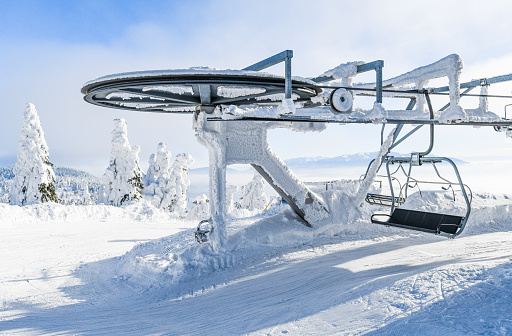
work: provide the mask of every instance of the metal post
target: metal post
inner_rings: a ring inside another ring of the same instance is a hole
[[[291,64],[291,60],[293,56],[293,50],[286,50],[282,52],[254,64],[243,69],[249,71],[259,71],[284,61],[285,63],[285,99],[291,99],[292,95],[292,85]]]
[[[362,64],[357,66],[357,73],[360,73],[372,70],[376,70],[376,102],[378,103],[382,103],[382,69],[384,66],[384,61],[382,60],[379,60],[368,63]]]
[[[395,201],[394,192],[391,175],[389,167],[390,161],[391,160],[386,160],[386,169],[391,196],[391,207],[390,214],[392,214],[395,208]]]
[[[429,147],[425,152],[421,152],[419,153],[420,157],[428,155],[432,150],[434,146],[434,124],[430,124],[430,142]],[[424,89],[423,92],[425,96],[429,110],[430,120],[434,120],[434,113],[430,98],[428,92],[428,90]]]
[[[380,65],[376,68],[376,87],[377,103],[382,103],[382,65],[378,64]]]
[[[285,98],[287,99],[291,99],[292,97],[292,88],[291,67],[291,58],[294,54],[292,53],[286,55],[285,62]]]

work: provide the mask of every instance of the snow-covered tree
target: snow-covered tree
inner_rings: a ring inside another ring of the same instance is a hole
[[[170,162],[171,152],[166,149],[166,143],[162,142],[158,144],[156,153],[152,154],[149,160],[149,167],[145,179],[146,187],[154,183],[158,183],[159,178],[168,178],[169,176]]]
[[[227,213],[229,213],[235,210],[237,206],[238,203],[235,203],[234,200],[234,194],[238,191],[238,187],[234,185],[229,185],[226,189],[226,201]]]
[[[187,218],[192,219],[197,219],[201,220],[210,218],[210,211],[209,200],[205,194],[201,194],[200,196],[196,197],[197,198],[193,201],[193,205],[194,204],[192,208],[188,213]]]
[[[143,187],[143,174],[139,166],[139,160],[138,155],[140,151],[140,146],[130,146],[127,134],[127,125],[124,119],[115,119],[114,122],[115,127],[112,133],[112,145],[110,163],[104,175],[104,196],[98,201],[108,204],[119,206],[128,201],[141,198],[141,194]]]
[[[188,171],[189,167],[194,161],[191,155],[186,153],[182,153],[177,155],[175,160],[170,170],[170,175],[169,179],[165,185],[164,189],[166,192],[162,201],[162,207],[169,209],[169,211],[174,212],[181,216],[185,215],[188,203],[187,195],[187,191],[190,184],[190,181],[188,177]]]
[[[193,163],[193,159],[189,154],[185,153],[178,154],[171,168],[170,163],[171,152],[167,151],[165,143],[160,143],[157,148],[157,152],[151,155],[149,162],[149,166],[145,181],[146,185],[144,189],[144,197],[148,199],[157,207],[164,209],[181,216],[185,215],[188,202],[187,197],[187,190],[190,183],[188,176],[188,169],[191,163]]]
[[[149,167],[145,178],[144,197],[150,201],[155,207],[161,207],[162,201],[164,197],[164,192],[162,189],[169,179],[170,173],[170,162],[171,152],[166,150],[166,143],[158,143],[157,152],[151,155],[149,161]]]
[[[17,160],[13,170],[15,176],[10,191],[10,200],[11,204],[20,205],[24,205],[48,202],[59,202],[55,192],[55,174],[53,170],[53,165],[49,160],[49,155],[48,148],[36,109],[33,104],[27,104],[24,111],[21,135],[17,155]]]
[[[268,200],[265,194],[264,187],[264,183],[263,179],[260,175],[256,173],[252,181],[245,185],[241,187],[241,191],[242,195],[240,200],[240,204],[242,209],[255,210],[263,210],[268,203]]]

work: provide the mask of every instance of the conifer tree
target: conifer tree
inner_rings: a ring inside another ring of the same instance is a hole
[[[145,178],[144,197],[150,201],[155,207],[161,207],[164,196],[163,186],[167,183],[170,175],[170,162],[171,152],[166,149],[166,144],[162,142],[158,144],[156,153],[152,154],[150,157],[148,170]]]
[[[139,166],[139,160],[138,155],[140,151],[140,146],[130,146],[127,134],[127,125],[124,119],[115,119],[114,122],[115,127],[112,133],[112,145],[110,163],[104,175],[104,194],[102,202],[108,204],[119,206],[128,201],[140,199],[143,188],[143,174]]]
[[[265,194],[263,178],[258,174],[256,173],[252,181],[245,185],[241,187],[242,196],[241,197],[240,204],[242,209],[255,210],[263,210],[267,204],[268,200]]]
[[[170,170],[170,177],[164,188],[165,195],[162,201],[162,206],[179,215],[180,216],[185,216],[188,203],[187,195],[187,191],[190,184],[190,181],[188,177],[188,171],[189,167],[194,161],[191,155],[184,153],[177,154],[177,156]]]
[[[24,205],[48,202],[59,202],[55,190],[55,174],[53,170],[53,165],[49,160],[49,153],[48,148],[36,109],[33,104],[27,104],[24,111],[21,135],[17,155],[17,160],[13,170],[15,176],[10,191],[10,203],[16,205]]]
[[[205,194],[200,194],[202,195],[197,196],[195,200],[193,201],[193,205],[187,216],[188,219],[199,219],[201,220],[210,218],[210,213],[209,200]]]
[[[150,200],[152,204],[158,207],[180,216],[185,216],[188,202],[187,195],[187,190],[190,183],[188,176],[188,171],[189,165],[193,162],[193,158],[188,154],[184,153],[178,154],[171,168],[170,163],[171,152],[167,151],[165,143],[160,143],[157,148],[157,152],[151,155],[145,181],[146,185],[144,189],[144,197]]]

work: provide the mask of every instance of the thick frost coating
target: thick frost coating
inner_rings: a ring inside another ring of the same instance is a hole
[[[499,121],[502,119],[498,115],[492,112],[488,111],[488,85],[482,85],[480,88],[479,107],[475,109],[465,109],[468,120],[475,121]]]
[[[161,78],[179,76],[183,76],[222,75],[235,77],[238,76],[245,76],[259,78],[264,77],[274,79],[282,79],[285,77],[261,71],[231,70],[222,70],[206,67],[194,67],[196,68],[184,69],[160,70],[154,70],[133,72],[114,74],[105,76],[86,82],[81,91],[82,93],[86,94],[90,89],[99,84],[103,84],[120,80],[124,80],[144,77]],[[292,76],[292,80],[295,82],[299,82],[309,84],[315,84],[315,82],[305,78],[296,76]]]
[[[114,122],[115,127],[112,133],[112,147],[109,167],[107,169],[104,175],[104,195],[101,195],[99,202],[119,206],[128,201],[141,198],[143,174],[139,166],[139,161],[138,154],[140,150],[139,146],[130,146],[127,134],[127,126],[124,119],[115,119]]]
[[[459,55],[453,54],[429,65],[423,66],[396,77],[383,81],[383,97],[415,98],[417,102],[413,110],[387,110],[383,104],[375,102],[371,109],[364,109],[356,106],[349,113],[335,113],[330,106],[330,96],[334,89],[324,87],[323,91],[316,96],[311,97],[311,102],[322,106],[302,108],[296,101],[294,116],[309,118],[351,122],[355,121],[381,123],[386,119],[407,120],[424,120],[431,119],[426,101],[425,93],[407,92],[392,92],[387,90],[403,91],[408,90],[429,90],[428,85],[429,81],[443,77],[448,79],[449,84],[447,88],[449,100],[449,107],[442,111],[434,111],[434,118],[441,124],[447,124],[468,121],[488,122],[500,120],[497,115],[487,110],[487,97],[481,96],[478,109],[464,109],[460,104],[460,76],[463,64]],[[376,83],[352,83],[354,77],[357,73],[357,66],[363,62],[350,62],[339,66],[323,73],[320,77],[330,78],[332,80],[323,84],[337,86],[352,86],[357,89],[352,92],[355,96],[362,95],[375,95]],[[278,109],[274,107],[228,106],[222,106],[222,119],[238,119],[242,117],[282,118],[286,113],[284,101]],[[481,95],[486,95],[487,86],[482,86]],[[360,89],[369,89],[367,92]]]
[[[193,90],[191,86],[187,85],[159,85],[157,86],[151,86],[145,87],[141,90],[144,92],[151,91],[159,91],[182,95],[185,94],[193,94]]]
[[[49,155],[48,148],[36,109],[34,105],[30,103],[25,108],[20,140],[17,155],[17,160],[13,170],[15,176],[10,191],[10,203],[16,205],[24,205],[41,203],[50,201],[55,202],[59,201],[55,193],[55,175],[53,169],[53,165],[49,160]]]
[[[267,130],[276,127],[285,127],[295,129],[295,123],[283,123],[244,121],[233,122],[225,121],[208,121],[206,114],[202,113],[196,116],[194,123],[197,138],[203,145],[209,149],[210,175],[210,206],[214,228],[211,241],[215,250],[221,249],[227,239],[227,235],[225,226],[227,209],[226,194],[226,166],[230,164],[252,164],[265,178],[275,189],[286,197],[291,205],[296,207],[296,212],[311,224],[318,222],[327,217],[329,213],[320,196],[314,193],[298,179],[277,155],[272,151],[267,142]],[[299,131],[314,130],[322,130],[325,125],[317,125],[306,123],[300,126]]]
[[[253,180],[248,183],[248,184],[241,187],[242,196],[241,197],[240,204],[242,209],[246,209],[251,211],[256,210],[263,210],[268,203],[268,199],[266,195],[265,195],[263,178],[257,172],[254,176]]]
[[[453,121],[465,119],[466,115],[460,104],[460,82],[459,78],[463,65],[462,59],[456,53],[443,58],[440,60],[429,65],[423,66],[396,77],[383,81],[383,87],[402,88],[412,88],[420,90],[425,88],[430,80],[438,78],[447,77],[449,81],[449,91],[450,105],[447,109],[436,116],[442,123],[448,123]],[[418,101],[414,111],[417,113],[428,113],[425,97],[422,93],[416,96]],[[367,83],[369,84],[353,85],[356,87],[374,87],[376,83]],[[409,119],[411,111],[408,111],[404,116]]]
[[[226,86],[219,86],[217,89],[217,95],[222,97],[229,98],[234,98],[244,96],[259,94],[265,93],[267,91],[263,88],[259,87],[248,87]]]
[[[325,72],[321,75],[318,77],[331,77],[334,79],[350,79],[357,75],[357,66],[362,64],[365,63],[361,61],[357,61],[355,62],[350,62],[341,64],[336,67]],[[343,83],[346,84],[350,84],[348,83]]]

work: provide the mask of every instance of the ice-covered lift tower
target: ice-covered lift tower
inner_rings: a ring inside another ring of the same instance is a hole
[[[387,80],[382,80],[384,61],[345,63],[314,78],[291,77],[292,50],[287,50],[240,70],[220,70],[204,67],[179,70],[144,71],[105,76],[86,83],[82,89],[86,102],[101,106],[136,111],[168,113],[192,113],[197,140],[209,149],[210,201],[212,220],[211,240],[215,248],[221,247],[226,237],[226,165],[238,163],[251,164],[263,177],[288,203],[308,227],[330,216],[328,208],[321,198],[302,183],[271,149],[267,142],[267,130],[282,127],[300,131],[321,131],[330,123],[375,123],[396,125],[386,142],[383,138],[379,155],[357,194],[359,198],[364,198],[374,172],[387,157],[389,150],[403,141],[424,125],[430,125],[432,140],[434,125],[456,125],[491,126],[512,136],[512,121],[487,111],[488,88],[490,84],[512,80],[512,74],[460,83],[459,78],[463,63],[458,55],[450,55],[434,63]],[[409,104],[405,110],[387,110],[383,104],[383,97],[409,99]],[[376,96],[372,109],[363,109],[353,106],[357,96]],[[353,84],[353,79],[358,73],[375,71],[375,83]],[[475,109],[464,109],[460,104],[461,96],[480,96],[479,106]],[[283,61],[286,75],[280,76],[260,71]],[[432,108],[430,95],[445,95],[448,99],[447,104],[438,109]],[[443,77],[448,78],[448,86],[429,89],[427,81]],[[414,153],[409,161],[421,165],[423,157],[431,151]],[[399,139],[399,134],[405,124],[420,125]],[[479,86],[481,92],[475,95],[468,92]]]

